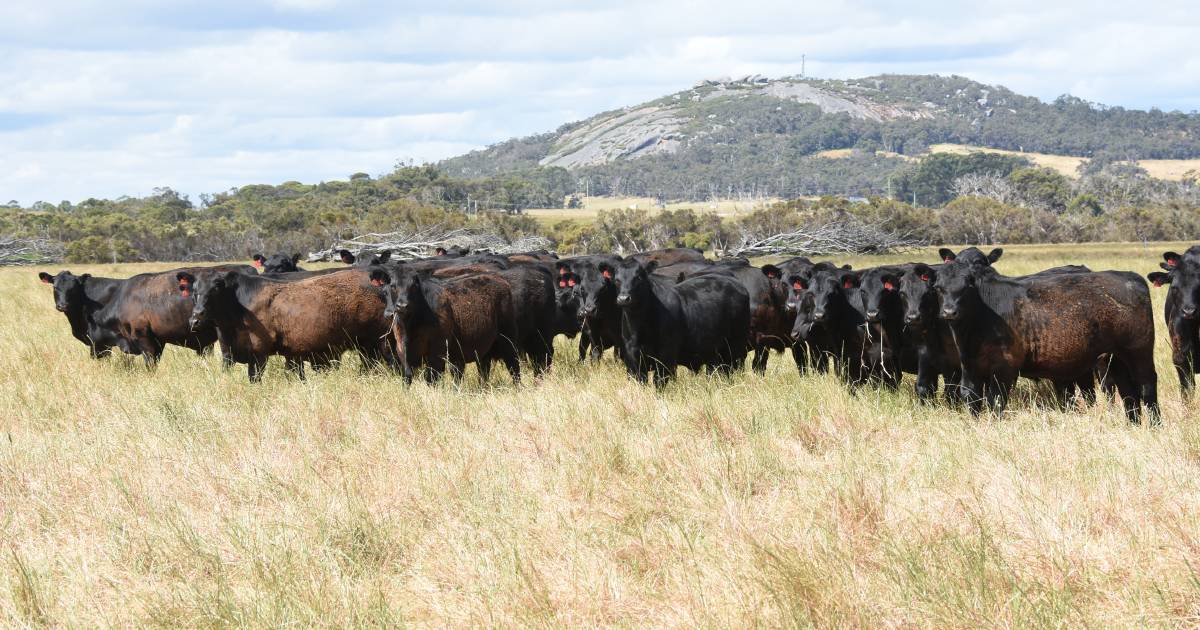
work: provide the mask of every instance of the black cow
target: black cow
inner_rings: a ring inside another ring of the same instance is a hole
[[[632,260],[623,260],[615,263],[603,262],[597,266],[601,274],[609,278],[616,294],[615,302],[621,310],[621,333],[622,355],[628,371],[641,382],[646,383],[652,370],[655,385],[661,387],[674,377],[678,366],[682,365],[694,371],[704,368],[726,374],[744,365],[747,350],[750,315],[748,295],[737,279],[719,274],[704,274],[678,282],[651,274],[658,264],[654,260],[644,265]]]
[[[665,267],[659,266],[653,273],[679,278],[714,273],[730,275],[738,280],[748,292],[751,316],[749,332],[750,345],[753,350],[752,368],[760,374],[765,372],[771,349],[780,352],[791,345],[790,334],[793,322],[787,310],[787,290],[782,281],[781,269],[772,265],[765,265],[761,268],[752,266],[746,258],[733,258],[717,261],[681,263]]]
[[[337,253],[340,261],[345,264],[354,266],[365,267],[384,264],[390,261],[391,254],[391,250],[383,250],[377,254],[361,255],[357,256],[347,249],[340,249]]]
[[[513,310],[517,333],[516,344],[519,351],[528,357],[536,377],[546,372],[551,366],[554,352],[553,341],[556,331],[556,300],[554,276],[548,267],[538,264],[515,264],[508,269],[493,272],[508,281],[511,287]]]
[[[1154,272],[1147,276],[1156,288],[1169,283],[1164,313],[1172,348],[1172,361],[1180,380],[1181,394],[1185,399],[1190,398],[1194,388],[1196,371],[1200,368],[1200,321],[1197,317],[1197,311],[1200,306],[1200,246],[1192,246],[1182,255],[1170,251],[1163,254],[1164,262],[1160,264],[1167,272]]]
[[[883,364],[883,356],[874,354],[866,319],[861,309],[860,272],[824,267],[791,278],[791,283],[803,293],[803,302],[793,327],[793,337],[807,342],[811,351],[816,351],[815,364],[821,368],[833,367],[853,389],[870,379],[894,385],[897,377],[894,368],[890,373]]]
[[[578,304],[577,316],[580,323],[581,337],[579,350],[581,361],[587,353],[593,361],[599,360],[605,350],[612,347],[619,356],[621,352],[621,313],[615,302],[616,294],[611,271],[623,260],[617,255],[590,255],[569,258],[555,262],[559,275],[572,274],[576,281],[573,291],[573,298]],[[601,265],[607,266],[608,272],[600,270]]]
[[[1130,272],[1064,273],[1005,278],[988,265],[978,262],[983,253],[971,247],[937,270],[925,265],[916,267],[918,273],[931,276],[940,301],[940,317],[949,322],[963,368],[961,389],[972,412],[979,413],[985,400],[995,412],[1001,411],[1018,376],[1048,379],[1057,383],[1079,381],[1089,377],[1104,355],[1110,356],[1109,376],[1115,382],[1131,421],[1138,422],[1143,402],[1154,421],[1158,421],[1157,378],[1153,363],[1154,334],[1148,287],[1142,278]]]
[[[217,332],[212,325],[193,326],[188,323],[193,304],[178,293],[177,273],[221,272],[238,273],[251,277],[255,275],[254,269],[246,265],[226,265],[213,267],[190,267],[155,273],[138,274],[122,282],[113,298],[101,308],[91,314],[93,334],[108,334],[109,330],[120,336],[120,348],[132,354],[141,354],[148,367],[156,367],[166,345],[176,345],[192,349],[203,356],[217,341]],[[226,366],[230,361],[224,346],[222,355]]]
[[[116,330],[101,328],[95,325],[92,315],[110,302],[118,294],[123,279],[94,277],[89,274],[74,275],[69,271],[62,271],[52,276],[44,271],[38,274],[40,281],[52,285],[56,309],[65,315],[70,325],[72,336],[89,347],[92,358],[97,359],[111,353],[112,348],[118,347],[131,354],[137,354],[141,351],[130,344],[125,343]]]
[[[279,253],[266,258],[261,252],[252,257],[253,263],[258,270],[264,273],[278,273],[304,271],[297,265],[300,258],[300,253],[290,255]]]
[[[830,359],[837,350],[838,345],[828,329],[823,326],[815,326],[811,316],[813,301],[807,290],[806,278],[817,272],[824,271],[828,272],[851,271],[850,265],[837,266],[828,262],[813,263],[806,258],[801,257],[788,260],[775,268],[785,280],[783,288],[786,292],[786,318],[790,320],[789,333],[793,357],[799,371],[804,374],[811,366],[821,372],[830,368]]]
[[[452,246],[448,248],[446,247],[440,246],[434,249],[434,257],[455,258],[466,256],[470,254],[471,249],[459,246]]]

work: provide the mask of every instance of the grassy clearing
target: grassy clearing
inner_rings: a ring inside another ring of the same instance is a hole
[[[1025,157],[1039,166],[1048,167],[1068,177],[1078,177],[1077,167],[1086,159],[1079,157],[1029,152],[1022,152],[956,144],[936,144],[929,147],[929,153],[944,153],[965,154],[977,152],[986,152]],[[1200,159],[1177,160],[1165,159],[1140,160],[1138,164],[1148,172],[1151,177],[1169,180],[1182,180],[1185,174],[1191,171],[1200,171]]]
[[[691,202],[679,202],[667,203],[662,209],[650,197],[588,197],[583,200],[583,208],[573,209],[550,208],[546,209],[528,209],[523,211],[549,227],[562,220],[570,220],[592,222],[600,211],[632,208],[649,211],[691,209],[700,212],[713,212],[723,217],[734,217],[746,214],[779,201],[775,199],[722,200]]]
[[[224,374],[216,361],[171,347],[157,373],[148,374],[138,360],[89,360],[30,268],[0,271],[0,624],[77,626],[482,625],[841,626],[1098,626],[1195,625],[1200,619],[1200,434],[1193,406],[1181,402],[1160,323],[1158,356],[1164,427],[1130,427],[1113,403],[1063,412],[1046,409],[1025,383],[1005,416],[973,419],[950,409],[919,407],[908,390],[850,395],[834,378],[798,376],[789,357],[774,357],[765,379],[747,373],[724,381],[688,374],[661,393],[633,384],[613,361],[581,367],[565,339],[552,374],[540,384],[515,387],[501,378],[482,388],[471,371],[462,386],[405,386],[386,374],[359,376],[352,366],[299,383],[273,362],[262,385],[247,384],[244,369]],[[1000,269],[1019,274],[1066,262],[1150,272],[1168,245],[1009,247]],[[120,265],[72,269],[115,276],[163,266]]]

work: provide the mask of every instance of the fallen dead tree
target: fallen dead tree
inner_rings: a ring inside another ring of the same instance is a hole
[[[742,233],[739,244],[727,250],[725,255],[749,257],[770,256],[797,256],[851,254],[878,254],[901,253],[923,246],[925,242],[908,234],[889,230],[881,224],[868,223],[848,216],[821,224],[806,225],[788,232],[765,235]]]
[[[392,259],[412,259],[434,255],[436,248],[465,248],[475,252],[486,252],[505,254],[548,249],[552,246],[548,239],[538,236],[526,236],[510,241],[495,233],[468,228],[446,229],[439,225],[414,232],[401,231],[385,233],[371,233],[336,242],[328,249],[309,253],[308,262],[337,260],[339,251],[345,249],[358,256],[390,250]]]
[[[61,261],[63,256],[63,247],[60,243],[46,239],[34,238],[20,238],[8,236],[0,236],[0,266],[15,265],[29,265],[50,263]]]

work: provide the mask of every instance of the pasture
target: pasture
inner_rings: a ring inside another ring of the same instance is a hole
[[[1200,621],[1200,442],[1194,405],[1181,402],[1161,313],[1166,289],[1153,289],[1162,427],[1132,426],[1111,400],[1065,412],[1052,409],[1050,390],[1022,383],[1004,415],[975,417],[944,406],[922,407],[913,396],[911,375],[898,393],[865,388],[854,396],[831,375],[799,376],[789,355],[773,355],[765,377],[743,372],[725,380],[686,372],[662,392],[636,384],[610,356],[596,367],[577,363],[574,340],[559,339],[555,366],[543,381],[514,387],[502,373],[481,387],[471,367],[462,384],[412,385],[384,372],[361,375],[353,364],[297,381],[274,358],[262,383],[248,384],[243,365],[223,373],[218,358],[171,347],[153,374],[136,357],[90,360],[31,267],[0,269],[0,619],[2,625],[113,626],[466,626],[1005,626],[1012,627],[1194,625]],[[997,269],[1015,275],[1064,264],[1147,272],[1156,270],[1162,251],[1187,244],[1009,246]],[[174,264],[69,266],[72,271],[119,277]],[[859,267],[910,260],[937,261],[931,250],[902,256],[838,259]]]

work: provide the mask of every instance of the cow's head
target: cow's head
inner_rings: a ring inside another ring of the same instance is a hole
[[[841,269],[830,270],[822,269],[817,271],[812,275],[808,291],[812,300],[812,309],[810,317],[813,322],[822,324],[831,321],[843,313],[843,306],[848,305],[846,292],[860,287],[860,279],[857,273]]]
[[[42,283],[52,285],[56,309],[60,312],[66,312],[82,308],[86,300],[86,283],[91,278],[90,274],[82,274],[77,276],[68,271],[62,271],[53,276],[45,272],[41,272],[37,275]]]
[[[939,255],[942,259],[943,263],[957,262],[969,265],[984,266],[990,266],[1001,258],[1003,252],[1003,248],[994,248],[989,253],[985,254],[979,249],[975,247],[969,247],[956,254],[949,249],[943,248],[939,250]]]
[[[906,325],[928,324],[929,316],[936,317],[938,297],[934,286],[937,276],[937,268],[919,263],[902,275],[900,279],[900,296],[903,307],[903,317]]]
[[[953,321],[970,316],[970,312],[978,299],[977,274],[980,263],[960,255],[954,262],[945,264],[939,269],[934,280],[934,287],[941,307],[939,315],[944,320]]]
[[[384,314],[387,319],[395,318],[404,319],[409,315],[422,298],[422,281],[420,273],[411,269],[389,270],[381,268],[373,268],[369,275],[370,283],[380,289],[384,297],[386,304]]]
[[[861,277],[860,296],[862,303],[864,315],[869,322],[877,323],[886,318],[889,312],[895,312],[899,307],[900,276],[903,269],[887,267],[880,267],[864,271]]]
[[[280,253],[267,258],[262,258],[261,254],[255,257],[256,264],[265,273],[283,273],[300,271],[298,264],[301,255],[297,253],[290,255]]]
[[[654,260],[643,263],[630,259],[621,262],[614,266],[604,263],[600,266],[601,274],[609,273],[616,290],[615,304],[620,307],[635,307],[642,303],[650,289],[650,275],[658,266],[658,262]]]
[[[192,310],[189,320],[190,329],[195,330],[205,323],[211,321],[230,308],[232,302],[236,300],[236,293],[241,275],[237,271],[219,272],[210,271],[197,273],[179,272],[176,276],[180,296],[193,300]]]
[[[1162,267],[1169,271],[1151,273],[1147,277],[1156,286],[1170,284],[1172,292],[1178,295],[1178,314],[1185,319],[1192,320],[1197,319],[1197,312],[1200,308],[1200,248],[1192,247],[1182,255],[1172,252],[1164,253]]]
[[[617,256],[610,256],[598,261],[571,262],[568,268],[556,263],[560,273],[567,269],[576,276],[576,293],[578,301],[578,317],[581,322],[586,322],[598,316],[603,309],[610,308],[614,303],[616,295],[615,278],[616,269],[622,259]]]

